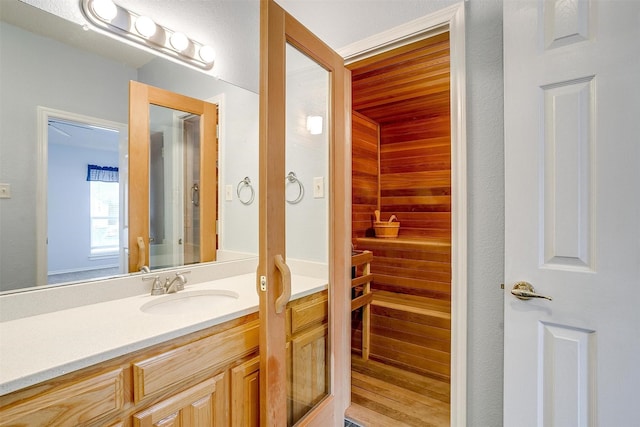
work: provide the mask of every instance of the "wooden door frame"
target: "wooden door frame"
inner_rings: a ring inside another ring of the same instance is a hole
[[[451,321],[451,385],[450,426],[466,426],[467,372],[467,190],[466,137],[466,89],[465,44],[465,22],[464,3],[462,2],[344,47],[338,51],[348,64],[448,31],[450,35],[450,90],[451,112],[451,159],[452,213],[452,242]]]
[[[285,46],[287,42],[309,56],[330,72],[331,86],[331,103],[337,107],[330,111],[329,187],[327,193],[329,200],[329,278],[329,339],[328,361],[330,372],[330,394],[297,424],[303,426],[342,425],[350,397],[350,313],[351,219],[350,204],[351,198],[350,73],[344,66],[342,58],[316,37],[272,0],[261,0],[261,13],[260,136],[260,163],[259,184],[260,226],[259,263],[256,280],[260,301],[261,328],[260,349],[261,425],[279,425],[273,420],[286,419],[286,391],[277,377],[285,375],[286,361],[270,355],[277,340],[284,346],[286,339],[284,314],[275,314],[275,302],[281,291],[282,280],[276,272],[274,257],[278,254],[284,255],[285,241],[284,231],[285,191],[283,180],[286,165],[265,161],[272,156],[284,159],[284,144],[269,144],[269,141],[285,141],[285,129],[284,105],[285,101]],[[266,291],[260,291],[260,276],[275,279],[268,281]],[[276,203],[268,205],[269,198],[276,198]]]
[[[200,151],[200,190],[202,194],[213,194],[214,197],[202,197],[200,202],[201,218],[200,236],[201,252],[201,262],[216,260],[216,189],[217,185],[215,171],[217,145],[215,125],[217,121],[217,106],[198,99],[189,97],[131,80],[129,84],[129,215],[129,272],[137,271],[139,252],[137,241],[138,235],[143,238],[145,245],[149,248],[149,143],[149,104],[157,105],[201,116],[200,131],[202,141]],[[145,252],[145,265],[149,266],[149,249]],[[214,144],[206,144],[205,141],[214,141]],[[214,220],[204,220],[210,217]],[[213,191],[208,190],[213,187]]]

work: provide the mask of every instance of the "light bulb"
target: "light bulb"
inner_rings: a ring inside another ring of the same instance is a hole
[[[204,62],[209,64],[214,62],[215,58],[215,53],[212,47],[207,45],[205,45],[200,47],[199,51],[199,55],[200,57]]]
[[[317,135],[322,134],[323,126],[323,117],[321,116],[308,116],[307,119],[307,129],[311,135]]]
[[[139,16],[135,22],[135,27],[138,33],[144,37],[149,38],[153,36],[156,32],[157,27],[154,21],[150,18],[146,16]]]
[[[95,14],[101,19],[107,22],[111,22],[117,15],[118,12],[117,7],[112,0],[92,0],[91,6]]]
[[[170,40],[171,45],[176,51],[181,52],[185,51],[188,47],[190,42],[187,36],[183,33],[179,32],[176,32],[171,35]]]

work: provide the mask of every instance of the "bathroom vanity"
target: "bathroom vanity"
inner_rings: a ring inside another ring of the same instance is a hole
[[[1,323],[0,332],[3,340],[1,384],[4,395],[0,397],[0,426],[246,426],[259,425],[259,323],[254,274],[249,273],[186,286],[185,290],[175,294],[159,296],[140,295],[47,313]],[[321,357],[310,357],[326,352],[327,306],[326,280],[311,277],[293,276],[293,297],[287,306],[286,317],[289,367],[288,377],[305,377],[304,387],[287,392],[292,401],[290,418],[297,411],[302,413],[326,392],[327,376]],[[200,296],[209,297],[223,291],[221,305],[211,298],[206,304],[212,309],[200,312],[196,302],[185,312],[172,312],[173,308]],[[18,332],[30,329],[30,321],[42,326],[42,334]],[[164,310],[154,311],[148,307],[157,307],[162,298],[169,302]],[[175,305],[168,298],[183,300]],[[99,329],[108,322],[109,328]]]

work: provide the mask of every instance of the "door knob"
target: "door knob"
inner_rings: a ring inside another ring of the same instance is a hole
[[[531,284],[527,282],[522,281],[515,284],[510,292],[517,298],[523,300],[528,300],[532,298],[539,298],[546,299],[552,301],[551,297],[546,296],[535,293],[535,290]]]

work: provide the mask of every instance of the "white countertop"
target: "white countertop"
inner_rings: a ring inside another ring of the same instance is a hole
[[[161,296],[140,295],[27,317],[0,323],[0,396],[110,359],[258,311],[258,297],[255,285],[255,272],[186,286],[184,291],[222,289],[237,292],[240,298],[232,299],[215,313],[199,313],[187,312],[177,315],[146,314],[139,308],[145,303]],[[307,276],[292,275],[292,300],[326,289],[326,280]]]

